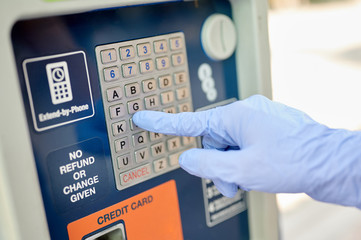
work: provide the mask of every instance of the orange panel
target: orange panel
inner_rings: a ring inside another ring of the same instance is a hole
[[[124,222],[127,235],[127,239],[134,240],[155,239],[159,240],[163,239],[182,240],[183,236],[181,222],[177,193],[175,181],[171,180],[163,184],[123,201],[85,217],[71,223],[67,227],[70,240],[80,240],[86,235],[115,222],[121,220],[125,221]]]

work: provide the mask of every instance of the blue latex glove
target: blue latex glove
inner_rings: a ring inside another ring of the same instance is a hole
[[[160,112],[146,111],[139,112],[134,115],[133,120],[139,127],[147,130],[171,135],[192,136],[203,136],[203,144],[205,149],[192,149],[185,152],[181,155],[179,161],[182,168],[194,175],[205,178],[212,179],[217,187],[225,196],[233,197],[239,187],[246,190],[254,190],[275,193],[295,193],[304,192],[313,198],[318,200],[345,205],[361,207],[361,133],[329,128],[316,122],[302,112],[278,103],[273,102],[262,96],[254,96],[245,100],[202,112],[192,113],[169,114]]]

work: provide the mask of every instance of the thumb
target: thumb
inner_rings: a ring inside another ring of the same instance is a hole
[[[240,184],[234,181],[237,177],[237,175],[242,174],[239,168],[241,168],[240,160],[241,160],[239,156],[241,152],[240,150],[234,150],[222,151],[214,149],[191,149],[182,153],[179,159],[179,163],[182,168],[191,174],[203,178],[215,180],[215,179],[220,180],[224,183],[217,183],[222,193],[222,189],[229,189],[224,191],[224,193],[230,193],[235,191],[230,189],[235,187],[225,186],[225,183],[231,184]]]

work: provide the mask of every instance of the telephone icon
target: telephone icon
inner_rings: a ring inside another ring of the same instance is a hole
[[[48,64],[46,65],[46,69],[49,86],[51,97],[52,102],[54,105],[62,103],[71,101],[73,98],[68,68],[67,62],[63,61],[59,62],[57,62]]]

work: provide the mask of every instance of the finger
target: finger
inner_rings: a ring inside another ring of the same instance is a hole
[[[179,161],[180,166],[185,170],[191,174],[200,177],[213,180],[218,179],[228,183],[238,183],[234,181],[239,173],[239,168],[242,168],[241,161],[239,157],[241,150],[236,151],[232,150],[228,151],[221,151],[214,149],[191,149],[181,154]]]
[[[171,114],[162,112],[152,111],[141,111],[134,114],[133,119],[134,123],[141,128],[150,131],[169,135],[192,136],[202,136],[206,134],[208,125],[207,121],[211,118],[212,110],[198,112],[194,113],[188,112],[175,114]]]
[[[229,198],[233,198],[236,194],[238,190],[238,188],[236,184],[228,183],[218,179],[213,179],[213,182],[216,187],[221,194]]]

